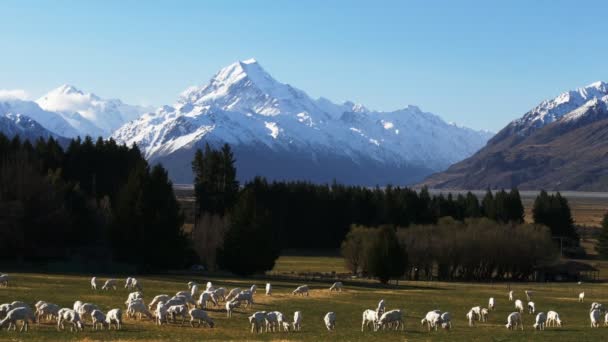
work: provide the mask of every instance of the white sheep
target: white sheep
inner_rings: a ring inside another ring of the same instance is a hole
[[[223,287],[219,287],[213,291],[213,293],[217,301],[225,301],[226,297],[225,294],[227,290]]]
[[[114,323],[116,330],[120,330],[122,325],[122,311],[119,309],[113,309],[109,311],[108,311],[106,315],[106,324],[108,325],[108,329],[112,329],[111,328]]]
[[[138,292],[133,292],[129,293],[127,300],[125,302],[127,305],[132,302],[138,299],[142,299],[143,301],[143,295],[141,292],[137,291]]]
[[[384,299],[381,299],[378,304],[376,311],[378,317],[381,317],[382,315],[385,311],[385,303]]]
[[[237,296],[232,299],[234,301],[245,302],[245,307],[249,307],[254,303],[253,301],[253,297],[252,293],[248,290],[244,290],[246,291],[241,291]]]
[[[257,285],[253,284],[250,288],[250,290],[249,290],[252,294],[256,294],[257,290]]]
[[[226,301],[233,299],[233,297],[237,296],[241,291],[241,289],[239,288],[234,288],[227,294],[229,295],[225,296],[225,300],[228,300]]]
[[[77,311],[81,317],[81,318],[84,322],[86,314],[87,315],[90,316],[92,320],[92,318],[91,313],[95,310],[99,310],[99,309],[96,305],[89,303],[85,303],[81,305],[80,306]]]
[[[81,320],[80,316],[76,310],[66,308],[62,308],[64,309],[59,310],[57,324],[58,330],[62,330],[65,329],[64,324],[66,321],[72,325],[70,329],[72,331],[84,331],[84,325]]]
[[[268,297],[269,296],[272,294],[272,287],[271,283],[266,283],[265,289],[265,293]]]
[[[534,329],[543,330],[545,330],[545,326],[547,319],[547,317],[544,312],[540,312],[536,315],[536,319],[534,324],[533,325]]]
[[[129,290],[132,289],[132,285],[133,279],[132,277],[127,277],[126,279],[124,288],[129,289]]]
[[[285,317],[286,317],[284,314],[278,311],[273,312],[276,314],[278,326],[278,330],[281,331],[281,328],[286,326],[288,327],[286,331],[287,331],[288,333],[290,324]]]
[[[532,299],[533,291],[526,290],[524,291],[527,299],[527,301],[531,301]]]
[[[214,328],[214,322],[209,315],[208,315],[206,311],[199,309],[192,309],[188,312],[191,318],[190,320],[190,324],[193,328],[194,326],[194,322],[198,320],[198,326],[200,327],[204,321],[210,328]]]
[[[514,291],[512,290],[510,291],[509,291],[508,295],[509,301],[513,301],[514,296],[512,295],[514,295]]]
[[[251,326],[251,330],[252,334],[255,331],[261,333],[265,324],[265,320],[266,312],[264,311],[258,311],[248,317]]]
[[[561,321],[558,313],[554,311],[548,311],[547,316],[546,326],[556,326],[561,327],[562,325],[562,321]]]
[[[594,301],[591,305],[590,312],[596,309],[602,312],[605,311],[604,306],[602,304],[595,302]]]
[[[232,317],[232,312],[233,312],[235,308],[240,306],[240,302],[238,301],[228,301],[225,303],[225,307],[227,312],[227,316],[228,318]]]
[[[524,311],[524,309],[523,302],[521,300],[517,299],[515,302],[515,309],[516,309],[521,313],[525,312]]]
[[[141,321],[143,315],[152,320],[154,317],[151,313],[147,307],[143,302],[144,301],[136,300],[129,303],[127,309],[127,313],[129,317],[138,317]]]
[[[341,292],[343,288],[343,283],[341,282],[334,282],[330,288],[329,287],[330,292],[333,291]]]
[[[582,303],[583,301],[584,303],[585,292],[581,292],[580,294],[579,292],[578,301]]]
[[[495,301],[494,297],[490,297],[488,301],[488,309],[491,310],[495,310]]]
[[[309,289],[308,285],[300,285],[302,286],[298,286],[292,293],[294,295],[299,295],[297,294],[304,296],[304,293],[307,297],[309,294]]]
[[[268,332],[275,332],[279,326],[278,317],[277,312],[272,311],[274,312],[267,312],[265,318],[265,331]]]
[[[295,311],[294,313],[294,317],[292,325],[293,325],[293,330],[296,331],[301,331],[302,317],[303,319],[301,311]]]
[[[370,322],[372,326],[372,330],[375,331],[377,330],[377,325],[378,317],[376,311],[367,309],[363,312],[362,317],[361,331],[363,332],[365,327],[369,328]]]
[[[132,278],[131,289],[137,289],[139,291],[143,291],[143,287],[141,282],[137,279],[136,278]]]
[[[78,300],[74,302],[73,306],[73,310],[77,312],[79,311],[80,307],[83,303],[80,301]]]
[[[383,329],[384,329],[390,326],[394,326],[394,330],[398,330],[400,326],[402,331],[404,329],[403,314],[401,310],[397,309],[387,311],[379,318],[378,322],[378,326]]]
[[[601,318],[601,314],[600,310],[596,309],[595,309],[590,312],[590,323],[592,328],[596,328],[599,327],[600,323],[599,323]]]
[[[178,292],[177,292],[175,297],[184,297],[185,301],[187,304],[195,306],[196,304],[196,303],[191,294],[189,291],[180,291]]]
[[[108,279],[104,284],[101,289],[104,290],[108,290],[111,288],[115,290],[117,289],[117,280],[115,279]]]
[[[97,290],[97,279],[96,277],[92,277],[90,283],[92,291],[93,290]]]
[[[206,291],[202,293],[201,294],[197,303],[200,307],[204,309],[207,308],[207,302],[212,302],[217,307],[218,303],[213,292],[208,292]]]
[[[212,292],[213,288],[214,290],[213,285],[211,281],[208,281],[206,285],[206,291],[210,291],[211,290]]]
[[[102,331],[106,323],[106,316],[99,310],[93,310],[91,313],[92,322],[93,330],[97,330],[98,325],[100,325]]]
[[[29,322],[35,322],[36,320],[34,314],[30,308],[26,307],[19,307],[13,309],[9,311],[4,319],[0,320],[0,328],[4,326],[4,325],[8,323],[8,331],[12,326],[16,332],[17,323],[19,321],[23,321],[22,326],[19,332],[27,332],[29,327]]]
[[[517,326],[521,326],[521,330],[524,330],[523,323],[522,324],[521,314],[518,312],[513,312],[508,316],[507,320],[507,324],[506,325],[507,329],[512,330],[517,329]]]
[[[535,303],[531,301],[529,301],[527,307],[528,305],[528,310],[529,314],[534,314],[536,310],[535,305]]]
[[[170,298],[168,301],[164,302],[165,306],[168,307],[173,305],[177,305],[186,304],[186,298],[182,296],[177,296]]]
[[[481,322],[487,322],[487,318],[489,314],[489,310],[486,308],[482,308],[480,312],[480,314],[479,318]]]
[[[156,308],[155,312],[155,316],[156,324],[160,326],[163,322],[167,323],[167,308],[163,302],[158,302]]]
[[[8,274],[0,274],[0,286],[7,287],[8,287],[10,278]]]
[[[333,312],[329,312],[324,316],[324,320],[323,318],[326,327],[328,331],[331,331],[335,329],[336,321],[336,314]]]
[[[442,328],[447,329],[452,329],[451,316],[452,315],[448,312],[445,312],[441,314],[441,322]]]
[[[151,310],[156,307],[158,303],[163,302],[163,303],[169,301],[170,297],[169,296],[165,294],[163,294],[155,296],[148,306],[150,310]]]
[[[58,305],[50,303],[44,303],[37,308],[36,311],[35,315],[37,319],[37,322],[40,322],[41,318],[44,317],[48,320],[50,319],[57,318],[60,308]]]
[[[197,294],[199,290],[199,289],[198,285],[193,285],[190,289],[191,293],[190,291],[192,297],[194,298]]]
[[[187,305],[184,304],[180,305],[174,305],[167,308],[167,313],[175,324],[177,317],[181,317],[182,319],[182,326],[185,321],[186,317],[188,313],[188,309]]]
[[[193,281],[189,281],[188,284],[187,283],[189,289],[193,288],[192,287],[192,286],[197,285],[198,285],[197,283]]]
[[[433,311],[429,311],[421,321],[421,325],[427,325],[428,331],[430,331],[432,327],[433,328],[437,329],[437,323],[438,325],[441,321],[441,312],[438,310],[431,310]]]
[[[607,326],[608,326],[608,313],[606,313],[605,316],[604,321],[604,325]]]
[[[475,325],[474,321],[478,319],[478,316],[472,309],[467,312],[466,317],[468,321],[468,325],[471,327]]]

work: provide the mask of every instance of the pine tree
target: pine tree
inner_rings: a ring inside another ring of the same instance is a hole
[[[482,215],[492,220],[496,220],[496,206],[495,202],[494,197],[490,189],[488,189],[482,201]]]
[[[381,227],[374,238],[368,253],[367,264],[368,270],[371,275],[378,278],[381,283],[386,284],[392,278],[400,278],[405,272],[407,262],[406,255],[398,241],[393,227],[385,225]]]
[[[596,248],[600,258],[604,259],[604,260],[608,259],[608,213],[606,213],[603,218],[602,223],[601,231],[598,237]]]

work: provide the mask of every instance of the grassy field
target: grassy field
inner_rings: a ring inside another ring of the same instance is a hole
[[[504,326],[507,314],[513,311],[512,304],[507,299],[507,284],[479,284],[408,282],[396,288],[349,286],[341,293],[329,293],[325,283],[311,283],[311,297],[295,297],[290,294],[297,283],[272,281],[275,294],[269,297],[258,292],[254,309],[241,309],[229,320],[222,310],[209,310],[216,323],[216,328],[196,328],[175,324],[159,327],[149,320],[139,321],[126,319],[123,331],[92,331],[88,326],[84,333],[73,334],[68,331],[58,332],[53,325],[44,323],[25,334],[0,331],[0,341],[50,341],[65,340],[88,341],[194,341],[206,340],[307,341],[430,341],[544,341],[548,340],[571,341],[600,341],[608,339],[608,328],[590,329],[587,309],[591,301],[608,302],[608,292],[605,284],[561,284],[557,285],[537,284],[515,284],[516,298],[524,298],[523,289],[535,291],[534,300],[539,311],[557,310],[566,324],[563,328],[550,328],[541,332],[532,330],[533,316],[526,313],[524,317],[525,331],[508,331]],[[95,303],[105,311],[117,307],[124,308],[127,291],[94,292],[89,289],[89,277],[66,275],[13,274],[14,280],[10,288],[0,288],[0,303],[22,300],[32,304],[40,299],[71,307],[75,300]],[[250,334],[246,316],[257,310],[279,310],[291,318],[295,310],[303,311],[303,331],[295,333],[276,333]],[[388,309],[400,308],[406,311],[406,331],[360,332],[361,314],[364,309],[374,308],[380,299],[385,299]],[[138,277],[144,284],[144,297],[148,301],[156,294],[171,294],[187,288],[186,282],[193,279],[200,283],[210,280],[217,286],[231,287],[249,287],[255,281],[232,279],[204,279],[196,277]],[[450,331],[427,332],[420,327],[420,319],[431,309],[450,311],[453,316],[454,329]],[[464,316],[470,307],[477,305],[485,306],[490,295],[497,299],[497,310],[490,314],[489,321],[472,328],[467,326]],[[337,312],[337,330],[328,333],[323,325],[322,318],[327,311]],[[580,290],[586,291],[586,303],[578,303],[576,298]],[[259,288],[263,287],[264,280],[255,280]]]

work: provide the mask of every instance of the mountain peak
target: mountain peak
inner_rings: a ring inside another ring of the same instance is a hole
[[[211,82],[216,84],[218,86],[229,86],[237,83],[246,78],[247,78],[255,84],[263,88],[264,88],[270,84],[277,83],[261,66],[254,57],[243,61],[237,61],[221,69],[213,78]]]
[[[50,91],[49,93],[58,94],[64,94],[68,95],[71,94],[75,94],[84,95],[84,93],[80,90],[74,86],[69,84],[64,84]]]

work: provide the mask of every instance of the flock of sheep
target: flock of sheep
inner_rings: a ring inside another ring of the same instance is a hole
[[[228,319],[237,307],[251,307],[254,303],[254,296],[257,291],[256,284],[245,290],[236,287],[230,291],[222,287],[215,288],[209,281],[201,292],[198,284],[192,281],[188,283],[188,290],[180,291],[173,296],[163,294],[155,296],[147,306],[144,302],[141,283],[135,278],[130,277],[126,279],[124,287],[131,291],[125,302],[127,317],[140,320],[145,316],[159,326],[170,322],[177,323],[180,318],[182,326],[189,317],[191,327],[206,325],[212,328],[216,325],[205,309],[211,304],[216,307],[223,301]],[[70,324],[70,330],[76,332],[84,329],[86,319],[89,319],[93,330],[108,328],[122,329],[123,311],[117,307],[104,314],[95,304],[76,301],[71,308],[61,308],[55,304],[43,301],[35,302],[33,311],[25,302],[16,301],[0,305],[0,329],[8,324],[8,329],[17,330],[17,322],[23,322],[20,331],[27,331],[30,322],[55,322],[58,330],[64,330],[66,324]],[[295,311],[291,323],[285,314],[278,311],[257,311],[248,317],[252,332],[301,331],[303,315],[301,311]],[[363,312],[361,330],[404,330],[404,313],[401,309],[386,310],[385,300],[381,300],[375,309],[368,309]],[[452,328],[451,313],[433,309],[427,313],[420,323],[429,330],[441,328],[448,330]],[[509,291],[509,301],[513,301],[517,311],[508,314],[506,327],[511,330],[516,329],[524,329],[522,315],[526,309],[520,299],[514,299],[514,291]],[[496,300],[491,296],[487,308],[476,306],[470,309],[466,316],[469,326],[474,326],[476,321],[486,322],[490,312],[496,309]],[[562,327],[563,323],[558,313],[553,311],[536,313],[534,329],[542,330],[552,326]],[[608,326],[608,314],[603,305],[595,302],[591,305],[590,314],[591,327],[598,327],[604,314],[604,324]],[[332,331],[336,328],[337,313],[329,312],[322,318],[327,330]],[[525,291],[528,314],[535,314],[536,306],[532,299],[532,291]],[[118,279],[108,279],[101,286],[101,290],[116,290],[118,286]],[[295,295],[309,296],[309,286],[300,285],[291,293]],[[0,274],[0,286],[8,287],[10,277],[5,274]],[[335,282],[328,291],[342,291],[344,285],[340,282]],[[90,284],[92,290],[98,290],[97,277],[92,277]],[[272,295],[272,286],[267,282],[265,289],[266,296]],[[583,291],[579,296],[579,302],[583,302],[585,295]]]

